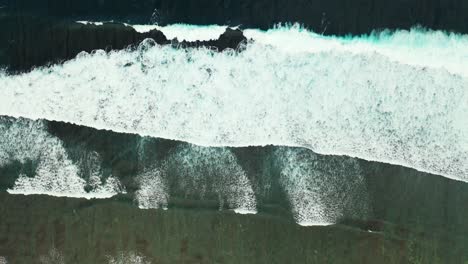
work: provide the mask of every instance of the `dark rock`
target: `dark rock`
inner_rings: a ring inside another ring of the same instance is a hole
[[[247,41],[246,37],[243,34],[241,30],[237,29],[232,29],[228,28],[220,37],[216,42],[217,42],[215,46],[222,50],[229,48],[237,47],[239,44]]]
[[[240,45],[247,42],[247,38],[243,34],[241,30],[235,29],[227,28],[225,32],[216,40],[187,42],[187,41],[178,42],[177,40],[172,41],[174,46],[185,48],[192,47],[202,47],[200,46],[206,47],[213,48],[219,51],[223,51],[227,49],[231,49],[238,50],[241,48]]]

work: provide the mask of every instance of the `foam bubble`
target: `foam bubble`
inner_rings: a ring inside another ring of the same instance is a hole
[[[204,48],[184,50],[162,47],[148,41],[144,42],[137,51],[82,53],[75,59],[60,66],[38,69],[24,75],[0,77],[0,114],[64,121],[98,128],[185,141],[206,146],[240,146],[269,144],[306,147],[323,154],[345,155],[406,166],[468,182],[468,118],[468,78],[466,72],[467,36],[435,32],[401,31],[380,37],[340,38],[322,37],[288,28],[281,28],[267,32],[255,31],[257,42],[249,44],[246,50],[238,54],[231,51],[217,53]],[[305,48],[297,50],[301,43],[308,43]],[[401,40],[414,39],[408,43]]]

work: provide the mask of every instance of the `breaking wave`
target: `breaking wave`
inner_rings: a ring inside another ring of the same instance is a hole
[[[138,49],[112,52],[97,51],[91,54],[82,53],[74,60],[48,68],[38,68],[27,74],[0,77],[0,114],[18,117],[64,121],[96,128],[180,140],[206,146],[243,146],[268,144],[305,147],[322,154],[346,155],[371,160],[402,165],[468,182],[468,97],[467,36],[420,30],[376,34],[365,37],[324,37],[297,27],[281,27],[269,31],[245,30],[246,36],[254,39],[243,52],[227,51],[220,54],[204,48],[183,50],[165,46],[159,46],[150,40],[143,42]]]
[[[468,53],[468,36],[455,33],[446,33],[442,31],[433,31],[420,28],[414,28],[410,30],[391,31],[387,30],[373,33],[369,35],[358,36],[336,37],[325,36],[309,31],[297,24],[290,26],[280,26],[267,32],[253,29],[248,29],[244,31],[245,36],[265,45],[270,45],[289,53],[297,53],[312,52],[314,53],[343,51],[358,55],[364,53],[370,54],[374,53],[382,55],[391,61],[414,66],[423,67],[427,67],[446,71],[468,77],[468,69],[467,65]]]

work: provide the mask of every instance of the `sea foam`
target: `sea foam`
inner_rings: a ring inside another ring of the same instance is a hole
[[[370,160],[402,165],[468,182],[468,67],[467,62],[468,36],[420,30],[376,34],[365,37],[324,37],[297,27],[281,27],[269,31],[245,30],[245,34],[254,40],[240,53],[230,50],[220,53],[205,49],[177,49],[167,46],[159,46],[150,40],[144,41],[137,49],[112,52],[96,51],[91,54],[81,53],[73,60],[48,68],[39,68],[25,74],[10,76],[2,74],[0,78],[0,114],[18,117],[64,121],[96,128],[180,140],[206,146],[234,146],[265,145],[302,146],[322,154],[346,155]]]

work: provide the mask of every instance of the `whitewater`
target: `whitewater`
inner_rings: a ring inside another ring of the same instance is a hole
[[[263,145],[301,146],[322,154],[345,155],[369,160],[401,165],[463,181],[468,180],[468,36],[416,29],[409,31],[385,32],[356,37],[326,37],[296,26],[283,26],[267,31],[247,29],[243,32],[250,40],[241,53],[231,50],[219,53],[205,48],[181,49],[158,45],[147,39],[135,50],[83,53],[61,65],[39,68],[20,75],[0,74],[0,115],[62,121],[102,129],[184,141],[204,146],[240,146]],[[219,34],[219,26],[200,27],[204,37]],[[173,36],[184,35],[183,25],[172,26]]]

